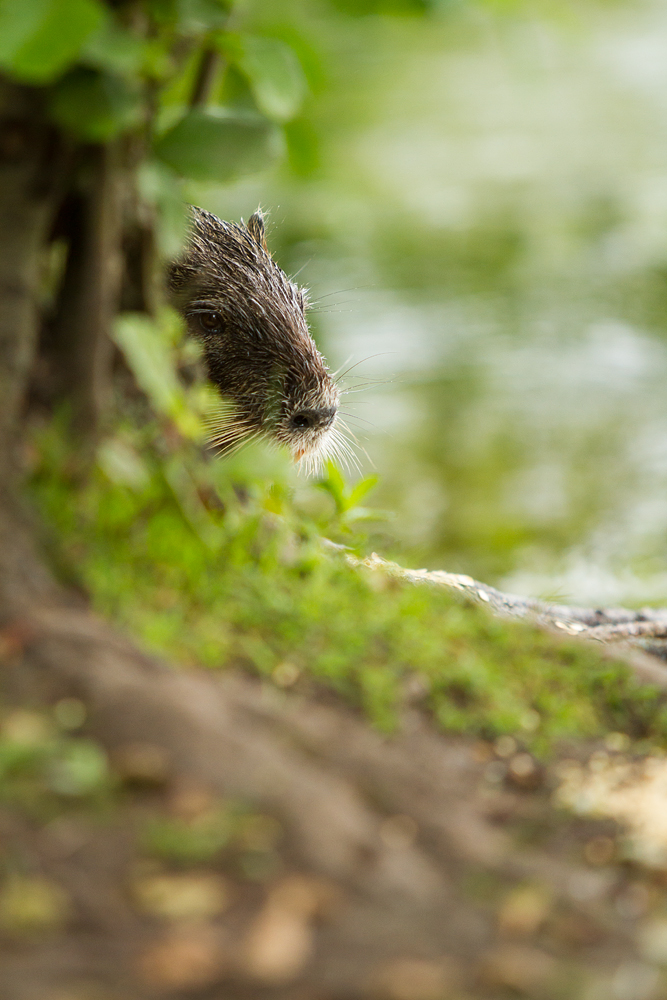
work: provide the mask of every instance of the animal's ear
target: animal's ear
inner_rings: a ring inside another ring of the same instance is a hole
[[[254,240],[265,252],[269,252],[266,240],[264,218],[260,209],[249,218],[247,225],[247,229]]]
[[[174,263],[168,268],[167,275],[167,281],[169,289],[174,292],[184,287],[196,275],[196,269],[186,264],[180,263]]]

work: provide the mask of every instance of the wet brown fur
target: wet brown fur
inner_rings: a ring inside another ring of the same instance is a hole
[[[184,315],[191,333],[201,339],[209,376],[230,408],[216,438],[221,451],[228,451],[250,437],[263,436],[289,447],[295,459],[315,460],[333,440],[339,393],[309,332],[305,317],[307,302],[306,292],[291,281],[272,259],[267,247],[262,213],[255,213],[246,225],[224,222],[205,210],[193,208],[191,234],[183,257],[170,268],[169,283],[175,304]]]

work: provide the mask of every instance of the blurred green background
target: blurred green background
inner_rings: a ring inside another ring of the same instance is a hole
[[[651,0],[605,3],[440,3],[421,16],[421,6],[395,5],[395,13],[374,14],[374,3],[295,3],[248,2],[236,8],[246,30],[282,37],[299,56],[308,87],[300,113],[285,125],[287,153],[274,167],[223,187],[187,182],[187,197],[226,218],[247,217],[259,203],[270,212],[270,243],[281,265],[312,290],[312,327],[333,368],[356,363],[345,407],[349,424],[372,461],[360,450],[363,472],[380,474],[374,502],[395,514],[374,543],[410,562],[469,573],[516,591],[599,603],[667,598],[667,395],[667,8]],[[228,70],[218,97],[230,105],[249,106],[254,99],[238,71]]]

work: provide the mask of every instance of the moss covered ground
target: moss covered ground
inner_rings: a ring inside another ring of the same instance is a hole
[[[660,693],[634,682],[627,667],[603,657],[595,648],[574,640],[558,640],[530,626],[493,619],[484,609],[463,604],[442,591],[409,585],[353,569],[321,541],[327,536],[360,552],[367,552],[374,513],[366,507],[372,479],[352,489],[334,467],[294,495],[292,473],[282,458],[251,450],[221,462],[179,434],[167,420],[120,426],[99,447],[91,475],[56,423],[35,434],[30,492],[48,528],[46,542],[63,579],[85,591],[94,606],[150,650],[185,666],[200,664],[212,670],[248,669],[280,686],[303,690],[330,688],[363,711],[376,726],[391,732],[406,693],[419,700],[443,730],[491,738],[509,733],[540,754],[557,740],[623,731],[646,746],[662,744],[667,736],[667,716]]]

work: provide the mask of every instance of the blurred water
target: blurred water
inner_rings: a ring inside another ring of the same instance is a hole
[[[582,5],[576,16],[542,21],[518,13],[501,17],[466,7],[437,22],[367,19],[357,31],[331,40],[339,64],[350,66],[312,106],[312,121],[322,134],[322,170],[307,182],[277,176],[250,181],[224,193],[212,208],[246,216],[257,200],[273,205],[280,260],[321,296],[312,320],[334,366],[371,358],[354,372],[388,381],[351,396],[367,450],[382,478],[377,501],[398,512],[390,531],[414,561],[475,574],[520,592],[596,602],[665,600],[667,589],[667,4],[644,2]]]

